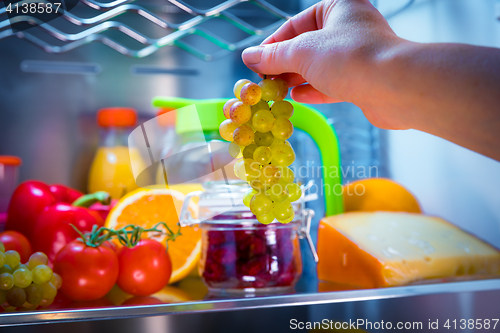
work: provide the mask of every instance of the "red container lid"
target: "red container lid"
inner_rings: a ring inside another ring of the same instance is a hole
[[[0,155],[0,164],[7,165],[16,166],[20,166],[22,163],[22,159],[16,156],[2,155]]]
[[[97,117],[97,121],[99,126],[104,127],[130,127],[135,125],[137,121],[137,114],[134,108],[118,107],[111,107],[109,108],[105,108],[98,110]]]
[[[176,110],[172,108],[162,108],[158,111],[157,116],[158,124],[161,126],[175,126],[176,120],[176,112],[170,112]]]

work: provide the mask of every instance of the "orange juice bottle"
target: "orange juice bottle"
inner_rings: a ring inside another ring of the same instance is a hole
[[[118,199],[132,190],[138,188],[132,172],[132,163],[145,170],[146,165],[138,150],[128,148],[128,137],[134,125],[135,127],[137,120],[137,115],[135,110],[131,108],[110,108],[100,109],[97,114],[97,121],[101,129],[99,146],[91,166],[88,181],[88,190],[91,194],[96,191],[105,191],[109,193],[113,199]]]

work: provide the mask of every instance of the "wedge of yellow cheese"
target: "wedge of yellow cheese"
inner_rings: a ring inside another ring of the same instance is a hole
[[[428,279],[470,276],[468,275],[500,276],[500,251],[442,219],[418,214],[391,212],[352,212],[325,218],[320,221],[318,236],[318,279],[369,288],[402,285],[421,280]]]

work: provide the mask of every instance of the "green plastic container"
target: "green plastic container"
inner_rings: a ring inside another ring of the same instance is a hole
[[[326,167],[322,169],[324,186],[330,190],[324,192],[326,212],[327,216],[338,214],[343,212],[343,204],[341,186],[340,152],[337,135],[332,127],[327,121],[326,117],[318,111],[308,106],[289,100],[293,105],[295,110],[293,115],[290,119],[295,128],[302,130],[312,138],[318,147],[320,152],[322,165]],[[200,100],[171,97],[155,97],[152,102],[153,106],[158,107],[176,109],[195,104],[204,131],[210,131],[217,130],[221,122],[225,120],[222,110],[225,103],[228,99],[210,99]],[[177,113],[176,130],[179,133],[185,133],[197,129],[192,127],[189,117],[183,117],[182,113]]]

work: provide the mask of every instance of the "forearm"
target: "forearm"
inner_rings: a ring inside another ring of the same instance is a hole
[[[500,49],[457,44],[422,44],[405,41],[401,41],[378,54],[366,77],[366,81],[360,84],[361,90],[360,99],[353,98],[353,102],[376,117],[383,112],[383,119],[391,119],[388,127],[399,128],[412,128],[436,135],[500,161]]]

